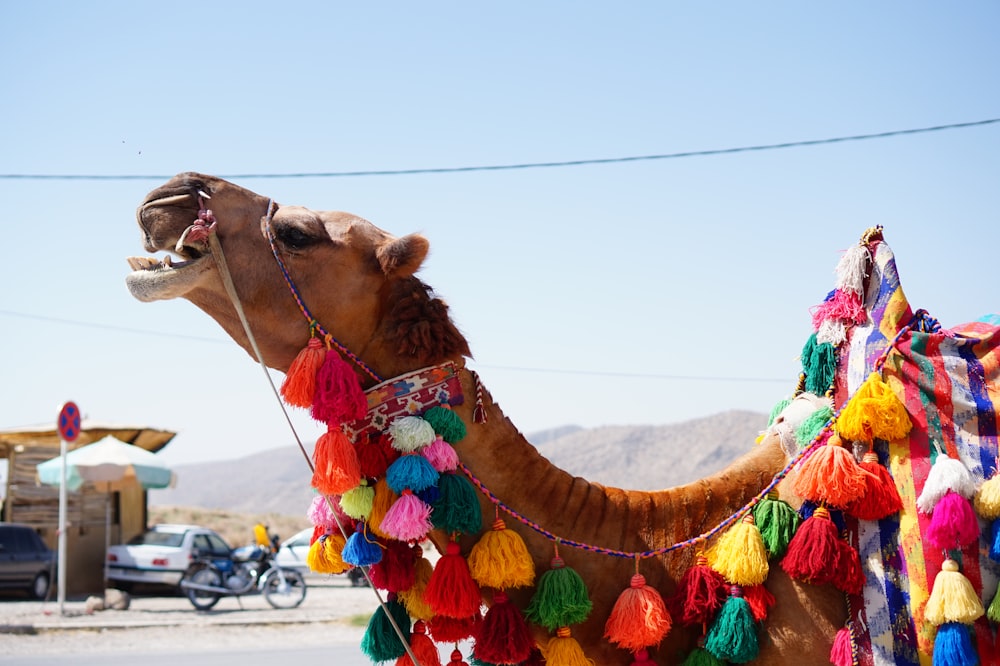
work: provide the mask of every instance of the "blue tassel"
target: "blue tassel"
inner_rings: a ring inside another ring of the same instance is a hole
[[[386,473],[386,481],[390,488],[397,494],[401,494],[404,489],[409,488],[416,494],[438,483],[439,474],[427,459],[419,455],[403,455],[391,464]]]
[[[441,492],[437,485],[432,485],[421,491],[415,493],[420,500],[429,505],[433,505],[438,502],[441,496]]]
[[[989,558],[995,561],[1000,561],[1000,517],[992,522],[991,527],[991,535],[989,553]]]
[[[382,558],[382,548],[376,541],[368,539],[366,525],[363,521],[358,523],[355,533],[348,538],[342,552],[342,559],[347,563],[357,566],[368,566],[379,562]]]
[[[933,666],[976,666],[979,662],[978,656],[972,642],[970,627],[961,623],[949,622],[939,626],[934,642],[933,657]]]

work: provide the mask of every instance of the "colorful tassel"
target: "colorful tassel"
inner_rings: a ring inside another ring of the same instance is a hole
[[[671,616],[685,626],[700,626],[711,621],[728,596],[729,588],[722,575],[710,567],[704,554],[699,553],[696,557],[696,563],[685,571],[678,583],[675,592],[668,601]]]
[[[959,460],[940,454],[936,458],[929,472],[923,488],[916,501],[918,509],[926,514],[931,514],[937,504],[950,489],[965,498],[970,499],[974,497],[977,487],[976,481],[964,464]]]
[[[368,566],[380,562],[382,555],[382,548],[376,541],[368,537],[365,522],[360,522],[356,530],[347,540],[342,553],[343,560],[347,563],[356,566]]]
[[[546,666],[593,666],[594,662],[586,657],[580,645],[572,636],[569,627],[559,627],[555,636],[551,637],[543,651]]]
[[[742,598],[740,587],[733,586],[731,594],[707,632],[705,639],[705,648],[719,659],[735,663],[745,663],[756,658],[759,652],[759,647],[753,615],[748,602]]]
[[[980,534],[980,529],[975,513],[969,500],[954,492],[949,490],[945,494],[935,506],[925,537],[932,546],[945,550],[958,549],[977,541]]]
[[[995,474],[980,485],[973,498],[975,511],[982,517],[990,521],[1000,518],[1000,476]]]
[[[441,666],[440,655],[432,640],[427,636],[425,622],[418,620],[413,625],[409,643],[412,652],[417,661],[416,665],[408,653],[404,653],[396,662],[396,666]]]
[[[863,590],[866,579],[857,549],[844,539],[838,539],[837,544],[838,551],[834,574],[830,581],[837,589],[848,594],[859,595]]]
[[[333,350],[328,350],[316,377],[316,385],[311,412],[314,419],[323,423],[338,425],[363,418],[367,411],[367,399],[361,387],[360,382],[352,367]]]
[[[776,491],[771,491],[753,509],[754,518],[770,558],[779,558],[783,556],[792,537],[800,524],[801,520],[796,511],[786,502],[780,499]]]
[[[434,428],[429,422],[422,418],[415,416],[403,416],[394,420],[387,429],[391,439],[392,448],[402,453],[415,453],[425,446],[429,445],[435,438]]]
[[[709,651],[700,645],[686,657],[681,666],[725,666],[725,662],[721,660]]]
[[[321,340],[315,337],[311,337],[306,347],[302,349],[290,365],[280,388],[280,393],[287,404],[298,407],[307,408],[312,406],[316,389],[317,374],[324,361],[327,352]]]
[[[356,522],[344,513],[340,506],[339,497],[328,497],[321,495],[315,495],[311,501],[307,514],[308,520],[315,526],[322,526],[327,532],[339,532],[342,524],[346,529],[353,530]]]
[[[360,433],[354,445],[358,456],[359,465],[362,476],[371,479],[382,478],[391,464],[400,456],[399,452],[392,448],[388,436],[381,433]]]
[[[340,506],[344,513],[352,518],[359,520],[366,519],[371,511],[375,493],[374,488],[368,485],[367,480],[362,478],[359,485],[343,494],[340,498],[339,502]]]
[[[358,486],[361,480],[360,469],[355,449],[345,434],[338,428],[330,428],[327,432],[320,436],[315,445],[313,454],[314,468],[311,486],[323,495],[339,495]]]
[[[807,416],[802,421],[795,429],[795,439],[800,449],[812,444],[822,433],[827,431],[828,424],[833,415],[833,410],[830,405],[825,403],[820,405]]]
[[[498,517],[494,522],[490,531],[486,532],[472,548],[468,557],[469,568],[472,576],[481,586],[502,589],[533,586],[535,577],[534,563],[521,536],[514,531],[506,529],[505,522]]]
[[[361,643],[361,650],[374,662],[393,661],[405,654],[405,647],[403,640],[408,642],[410,637],[410,620],[406,613],[405,609],[395,598],[391,597],[384,605],[380,605],[370,619]],[[393,624],[393,620],[404,636],[402,641]]]
[[[388,539],[393,538],[381,530],[381,524],[390,509],[399,497],[389,487],[384,478],[377,481],[374,487],[375,492],[371,509],[367,523],[369,527],[376,535]]]
[[[743,519],[726,531],[708,553],[709,564],[729,582],[744,586],[761,584],[766,580],[769,569],[767,551],[761,535],[754,522],[752,513],[748,513]]]
[[[567,566],[557,554],[551,561],[551,568],[543,573],[539,578],[535,592],[525,611],[525,615],[530,622],[544,627],[550,631],[573,624],[581,623],[589,616],[592,606],[585,582],[575,570]]]
[[[830,655],[830,662],[835,666],[853,666],[854,662],[853,648],[850,629],[847,627],[842,627],[835,636]]]
[[[497,664],[518,664],[528,658],[535,644],[531,631],[522,613],[509,599],[503,590],[498,590],[494,595],[493,602],[479,626],[475,639],[474,656],[478,659]]]
[[[770,610],[776,603],[776,599],[764,585],[754,585],[742,587],[742,595],[749,605],[753,617],[756,622],[764,622],[769,614]]]
[[[476,490],[465,476],[453,473],[444,473],[439,477],[438,484],[440,495],[438,501],[433,504],[431,518],[434,527],[449,533],[477,534],[482,528],[482,510]]]
[[[991,622],[1000,623],[1000,587],[998,587],[989,606],[986,610],[986,616]]]
[[[479,625],[482,621],[481,613],[478,609],[474,615],[462,618],[453,618],[437,614],[429,623],[429,631],[434,640],[440,643],[456,643],[471,638],[477,633]]]
[[[825,503],[833,507],[842,508],[861,498],[866,490],[866,473],[857,463],[852,453],[845,449],[839,436],[833,433],[824,445],[815,450],[800,466],[793,485],[793,492],[803,498]]]
[[[615,604],[605,626],[604,636],[611,642],[626,650],[635,651],[659,644],[671,629],[671,620],[661,595],[653,588],[647,585],[644,577],[637,573],[631,579],[629,588],[622,592]]]
[[[480,589],[470,574],[467,562],[460,554],[460,545],[451,540],[447,545],[445,554],[441,556],[428,583],[425,593],[425,599],[437,614],[455,618],[468,618],[477,614],[482,603]]]
[[[912,428],[912,424],[904,406],[877,372],[872,372],[851,398],[838,416],[837,427],[840,436],[846,441],[862,441],[869,442],[879,439],[890,441],[898,440],[906,436]]]
[[[426,411],[422,416],[426,421],[431,424],[436,434],[443,438],[448,444],[455,444],[462,440],[467,434],[466,426],[459,416],[450,408],[442,406],[435,406]]]
[[[457,649],[452,651],[450,658],[449,666],[469,666],[469,664],[463,660],[462,653]]]
[[[868,266],[870,259],[870,254],[868,249],[865,245],[859,244],[850,248],[843,254],[836,267],[835,272],[837,276],[836,285],[838,289],[862,295],[864,290],[864,280],[868,273]]]
[[[339,574],[344,573],[350,569],[351,565],[343,561],[342,553],[346,540],[341,534],[332,534],[322,536],[311,544],[306,557],[307,565],[312,572],[323,574]]]
[[[830,582],[836,574],[835,567],[839,553],[837,528],[832,521],[828,510],[823,507],[818,507],[810,518],[804,521],[795,534],[781,563],[782,568],[794,579],[819,584]]]
[[[902,507],[902,502],[894,481],[887,468],[880,464],[878,456],[872,449],[865,453],[860,464],[861,469],[868,473],[865,476],[865,491],[862,497],[849,504],[844,511],[861,520],[877,521],[899,512]]]
[[[396,493],[401,493],[403,489],[408,488],[415,492],[419,492],[437,483],[439,474],[427,459],[419,455],[413,454],[403,455],[390,465],[386,473],[386,480],[390,488]]]
[[[369,576],[374,587],[398,594],[410,588],[415,583],[415,567],[416,561],[420,553],[408,544],[401,541],[391,540],[385,546],[380,561],[369,568]]]
[[[457,453],[452,446],[439,435],[438,435],[431,444],[423,448],[419,453],[428,460],[434,469],[440,473],[451,472],[457,470],[459,462]]]
[[[433,571],[433,565],[425,558],[420,556],[415,559],[413,567],[413,582],[411,586],[399,592],[398,597],[405,607],[412,618],[430,621],[436,616],[434,611],[424,598],[426,588]],[[415,550],[420,548],[416,545]]]
[[[847,325],[843,320],[827,319],[820,326],[817,332],[817,342],[824,343],[828,343],[836,347],[847,341]]]
[[[1000,562],[1000,519],[992,521],[990,529],[989,555],[990,559]]]
[[[971,628],[963,623],[949,622],[940,626],[935,637],[932,661],[932,666],[973,666],[980,663],[978,655],[972,641]]]
[[[633,661],[630,666],[657,666],[655,661],[652,660],[647,650],[639,650],[633,654]],[[594,662],[590,662],[591,666]]]
[[[836,372],[836,359],[835,348],[830,343],[817,343],[816,334],[812,334],[802,352],[802,372],[805,379],[804,388],[807,392],[822,396],[832,385]]]
[[[960,572],[958,562],[949,558],[943,562],[941,571],[936,575],[932,589],[925,608],[925,619],[933,625],[941,625],[951,622],[966,624],[972,624],[985,613],[981,600],[969,580]]]
[[[402,491],[400,498],[391,506],[380,524],[380,531],[395,539],[402,541],[415,541],[423,539],[433,527],[430,519],[431,507],[425,503],[408,488]]]

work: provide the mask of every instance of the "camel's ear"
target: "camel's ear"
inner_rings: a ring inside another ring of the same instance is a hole
[[[408,277],[417,271],[428,253],[429,243],[426,238],[417,234],[411,234],[403,237],[394,239],[379,246],[376,251],[376,255],[383,272],[387,275],[394,275],[402,277]]]

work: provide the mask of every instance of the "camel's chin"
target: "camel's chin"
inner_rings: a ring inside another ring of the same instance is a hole
[[[210,256],[204,256],[179,264],[172,264],[169,259],[162,261],[146,257],[129,257],[128,262],[133,271],[126,278],[126,284],[133,297],[142,302],[148,302],[173,299],[183,297],[200,284],[213,264]]]

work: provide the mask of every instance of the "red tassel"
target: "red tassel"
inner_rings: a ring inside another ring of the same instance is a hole
[[[801,464],[793,485],[793,491],[801,497],[818,503],[822,502],[837,508],[842,508],[861,498],[866,490],[865,472],[860,468],[853,455],[843,447],[839,435],[833,434],[825,445],[821,446]]]
[[[324,361],[327,352],[321,340],[315,337],[311,337],[306,347],[301,350],[291,364],[281,385],[280,392],[285,401],[290,405],[305,408],[312,407],[316,386],[317,374]]]
[[[678,619],[683,626],[699,626],[711,621],[728,596],[728,587],[722,575],[708,566],[706,557],[699,553],[695,565],[686,570],[679,582],[675,593],[667,601],[671,616]]]
[[[470,666],[463,659],[462,653],[456,648],[451,654],[449,666]]]
[[[441,615],[435,616],[430,622],[428,628],[433,639],[440,643],[456,643],[471,638],[477,633],[479,625],[483,620],[481,613],[477,608],[476,615],[464,618],[453,618]]]
[[[345,434],[338,428],[332,428],[318,438],[313,452],[314,470],[311,486],[323,495],[340,495],[360,485],[361,476],[356,452]]]
[[[467,562],[460,554],[460,545],[452,540],[447,544],[445,553],[437,562],[425,592],[425,600],[437,614],[455,618],[467,618],[478,614],[482,601],[480,589],[471,576]]]
[[[400,456],[399,452],[392,448],[389,438],[383,433],[360,433],[354,445],[357,453],[362,476],[371,479],[378,479],[384,477],[388,467]]]
[[[419,666],[441,666],[440,655],[432,640],[426,634],[426,627],[423,621],[417,620],[414,624],[410,638],[410,647],[417,660]],[[405,653],[396,660],[396,666],[414,666],[414,661]]]
[[[952,490],[947,490],[945,494],[934,507],[926,537],[929,543],[936,548],[948,550],[961,548],[977,541],[980,534],[978,522],[970,501]]]
[[[855,547],[843,539],[838,539],[837,545],[838,551],[835,574],[831,582],[838,589],[847,594],[860,594],[864,588],[865,578],[859,554]]]
[[[382,559],[369,569],[369,576],[374,587],[385,590],[391,593],[399,593],[410,589],[415,581],[416,573],[415,569],[418,556],[410,545],[404,542],[388,539],[383,550]]]
[[[830,656],[830,662],[835,666],[850,666],[854,665],[852,642],[849,628],[843,627],[836,634]]]
[[[317,374],[316,387],[311,410],[313,418],[321,422],[338,425],[363,418],[367,411],[367,400],[357,376],[352,367],[333,350],[329,350]]]
[[[758,585],[746,586],[742,588],[743,597],[748,603],[755,621],[760,622],[765,621],[771,607],[775,605],[776,599],[764,585]]]
[[[644,577],[637,573],[632,577],[629,588],[621,593],[606,623],[604,636],[623,649],[634,651],[659,644],[671,628],[671,619],[664,602],[658,591],[647,585]]]
[[[647,650],[639,650],[633,655],[634,659],[631,666],[656,666],[656,663],[650,657]]]
[[[825,507],[818,507],[810,518],[804,521],[796,532],[781,563],[784,570],[794,579],[819,584],[830,582],[836,574],[836,567],[838,552],[838,536],[837,529],[830,517],[829,512]]]
[[[521,611],[510,601],[503,590],[495,591],[493,602],[479,627],[475,640],[474,654],[476,659],[494,664],[519,664],[528,658],[535,644],[531,631]]]
[[[868,450],[859,466],[868,473],[865,478],[866,491],[864,495],[859,499],[853,502],[845,509],[847,513],[863,520],[880,520],[901,511],[902,502],[894,481],[886,468],[879,463],[878,455],[874,451]]]

